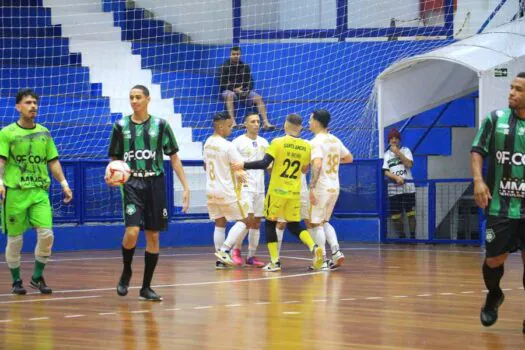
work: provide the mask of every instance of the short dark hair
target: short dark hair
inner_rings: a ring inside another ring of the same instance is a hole
[[[238,46],[233,46],[230,50],[230,52],[235,51],[239,51],[240,53],[241,49],[239,46]]]
[[[327,128],[331,119],[331,115],[330,114],[327,110],[323,109],[317,109],[319,110],[315,110],[311,113],[313,114],[313,118],[319,122],[325,128]]]
[[[217,112],[213,117],[213,122],[217,122],[230,119],[228,112]]]
[[[29,96],[35,98],[38,103],[39,99],[39,96],[31,89],[25,88],[27,89],[21,89],[17,92],[16,99],[16,104],[19,104],[24,98]]]
[[[143,85],[136,85],[132,87],[130,91],[134,89],[138,89],[142,91],[145,96],[148,97],[150,96],[150,92],[148,88]]]
[[[297,126],[301,126],[302,124],[302,118],[299,114],[293,113],[291,114],[290,114],[286,117],[286,121],[292,124]]]
[[[522,72],[518,73],[516,77],[519,78],[525,78],[525,72]]]
[[[247,113],[244,117],[244,122],[246,122],[250,116],[255,115],[259,117],[259,114],[255,112],[250,112],[252,113]]]

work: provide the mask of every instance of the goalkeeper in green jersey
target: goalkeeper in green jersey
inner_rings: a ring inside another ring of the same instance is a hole
[[[54,177],[62,186],[64,194],[64,202],[69,203],[73,197],[72,192],[64,176],[62,168],[58,158],[58,152],[49,131],[41,125],[35,123],[38,107],[38,95],[30,89],[19,90],[16,99],[16,109],[21,114],[18,121],[7,126],[0,131],[0,195],[3,201],[1,220],[3,233],[7,235],[7,246],[5,252],[6,260],[11,272],[13,281],[12,288],[13,294],[22,295],[26,294],[20,275],[21,253],[24,232],[31,227],[35,228],[37,233],[37,243],[35,249],[35,265],[30,285],[44,294],[52,294],[52,289],[47,286],[43,276],[43,271],[50,255],[54,237],[52,229],[52,208],[50,203],[48,190],[51,182],[48,172],[48,167]]]

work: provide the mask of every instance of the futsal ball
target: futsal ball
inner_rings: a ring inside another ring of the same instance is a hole
[[[105,175],[107,180],[110,185],[115,186],[121,185],[127,182],[131,174],[131,170],[127,163],[121,160],[114,160],[109,163],[106,169]]]

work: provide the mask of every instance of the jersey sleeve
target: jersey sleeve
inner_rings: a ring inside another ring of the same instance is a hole
[[[312,142],[310,143],[311,147],[311,160],[313,160],[317,158],[323,158],[323,153],[322,146],[320,143],[316,142]]]
[[[346,146],[340,141],[339,140],[340,144],[340,158],[343,158],[349,155],[350,153],[350,152]]]
[[[7,160],[7,159],[9,155],[9,141],[8,137],[5,132],[1,131],[0,132],[0,158]]]
[[[475,152],[478,153],[484,157],[488,156],[489,146],[491,141],[493,126],[493,119],[490,113],[483,121],[481,126],[474,140],[472,145],[471,152]]]
[[[389,171],[390,169],[388,165],[388,161],[390,157],[389,156],[388,151],[384,153],[383,161],[383,165],[382,167],[383,171]]]
[[[48,162],[58,159],[58,151],[56,147],[55,143],[50,134],[48,139],[46,152],[47,156]]]
[[[179,150],[177,142],[175,137],[169,124],[166,121],[165,128],[163,135],[162,144],[164,154],[170,156],[178,152]]]
[[[118,122],[114,124],[111,135],[109,148],[108,152],[108,156],[111,157],[115,157],[119,159],[122,159],[124,155],[123,137],[122,130]]]
[[[270,155],[271,157],[275,159],[276,157],[278,145],[278,139],[274,139],[267,148],[266,150],[266,154]]]
[[[241,155],[234,144],[232,143],[230,143],[230,149],[228,153],[230,157],[230,162],[242,162],[244,161]]]
[[[311,159],[315,159],[313,156],[312,147],[310,143],[307,143],[306,150],[303,161],[304,161],[303,165],[309,165]]]

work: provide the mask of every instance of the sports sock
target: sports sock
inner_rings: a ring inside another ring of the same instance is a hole
[[[220,249],[224,243],[225,239],[225,235],[226,229],[225,227],[221,227],[215,226],[214,231],[214,241],[215,249],[216,251],[220,250]]]
[[[483,272],[483,276],[485,284],[489,292],[487,296],[487,306],[491,308],[495,306],[495,302],[499,299],[502,294],[502,291],[500,287],[500,281],[504,273],[504,265],[494,268],[489,267],[485,261],[482,268]]]
[[[44,270],[46,264],[43,263],[35,260],[35,262],[33,274],[32,279],[35,281],[39,281],[43,274],[43,270]]]
[[[159,255],[159,253],[151,253],[147,251],[145,253],[145,262],[144,275],[143,280],[142,289],[149,288],[151,284],[152,277],[158,261]]]
[[[246,224],[241,221],[239,221],[235,223],[233,227],[229,230],[228,235],[222,247],[221,248],[222,251],[227,251],[231,250],[231,246],[232,248],[238,240],[239,238],[244,232],[246,228]]]
[[[276,233],[278,241],[278,251],[280,252],[282,244],[284,234],[284,230],[276,228]]]
[[[248,258],[254,257],[259,243],[260,237],[260,230],[258,229],[251,229],[249,230],[248,239],[249,244],[248,249]]]
[[[324,232],[326,237],[326,241],[327,241],[331,248],[332,254],[336,254],[335,253],[340,250],[337,237],[336,232],[334,228],[330,223],[326,222],[323,226]]]
[[[315,246],[315,243],[311,236],[308,232],[307,230],[304,230],[300,232],[299,237],[300,239],[304,244],[308,246],[309,250],[312,251],[314,246]]]
[[[277,242],[269,242],[267,244],[270,255],[271,261],[273,263],[277,263],[279,260],[279,255],[278,246]]]
[[[123,267],[123,277],[128,279],[131,277],[132,271],[131,266],[133,258],[135,251],[135,247],[128,249],[123,246],[122,245]]]
[[[16,267],[18,268],[11,268],[10,270],[13,282],[15,282],[21,279],[20,274],[20,267]]]

